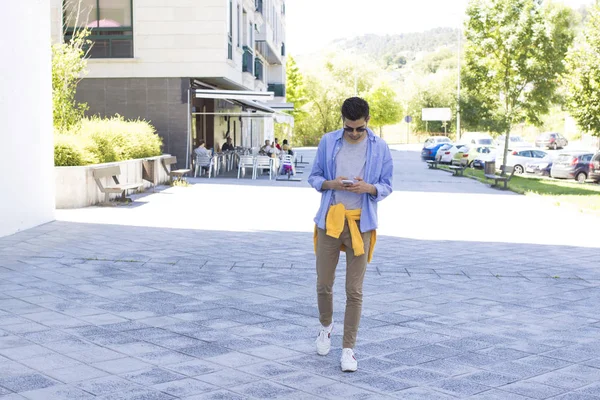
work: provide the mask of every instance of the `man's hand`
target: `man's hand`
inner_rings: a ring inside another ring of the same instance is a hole
[[[353,184],[345,187],[344,189],[353,193],[360,194],[368,193],[375,196],[377,195],[377,190],[375,186],[366,182],[360,177],[356,177],[355,180],[356,182]]]
[[[324,182],[322,186],[323,190],[334,190],[343,191],[348,190],[348,188],[352,186],[350,185],[345,185],[342,181],[342,180],[346,180],[349,178],[345,177],[339,177],[334,180],[329,180]]]

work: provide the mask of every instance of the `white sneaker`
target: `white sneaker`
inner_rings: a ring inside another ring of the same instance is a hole
[[[322,356],[324,356],[328,354],[330,350],[331,346],[331,333],[333,329],[333,322],[327,327],[322,327],[316,340],[317,353]]]
[[[354,353],[352,349],[348,348],[344,348],[342,351],[341,362],[341,368],[343,372],[355,372],[357,369],[357,361],[354,355]]]

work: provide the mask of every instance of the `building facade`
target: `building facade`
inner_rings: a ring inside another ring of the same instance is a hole
[[[118,114],[128,118],[141,118],[150,121],[163,139],[164,151],[177,156],[181,166],[189,162],[192,149],[200,139],[206,140],[208,147],[219,147],[229,135],[237,146],[256,147],[266,138],[272,138],[276,109],[269,105],[285,103],[285,0],[121,0],[51,0],[53,41],[66,40],[81,27],[90,27],[92,44],[89,50],[88,73],[78,86],[77,100],[88,103],[90,115],[110,116]]]
[[[0,132],[0,143],[2,150],[0,161],[0,168],[4,171],[0,176],[0,237],[12,234],[54,220],[55,210],[53,152],[51,63],[50,38],[50,6],[47,0],[32,0],[30,1],[10,1],[3,5],[3,12],[11,16],[0,27],[0,51],[6,55],[10,55],[10,59],[5,58],[0,67],[0,74],[2,81],[0,100],[0,118],[2,125]],[[14,34],[16,29],[23,29],[18,35]]]

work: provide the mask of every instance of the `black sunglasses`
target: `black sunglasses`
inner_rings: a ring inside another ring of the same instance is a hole
[[[343,126],[344,132],[351,133],[352,133],[355,131],[359,133],[362,133],[368,130],[366,126],[362,127],[354,128]]]

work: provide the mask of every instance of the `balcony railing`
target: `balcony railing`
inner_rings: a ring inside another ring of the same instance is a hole
[[[255,66],[254,64],[255,72],[254,70],[256,79],[264,82],[264,65],[261,59],[257,57],[255,59]]]
[[[285,84],[268,84],[268,91],[273,92],[275,97],[285,97]]]
[[[254,56],[252,49],[244,45],[243,50],[244,48],[243,61],[242,70],[243,72],[247,72],[253,74],[253,70],[254,64],[253,60]]]
[[[263,0],[255,0],[255,11],[262,14],[263,12]]]

